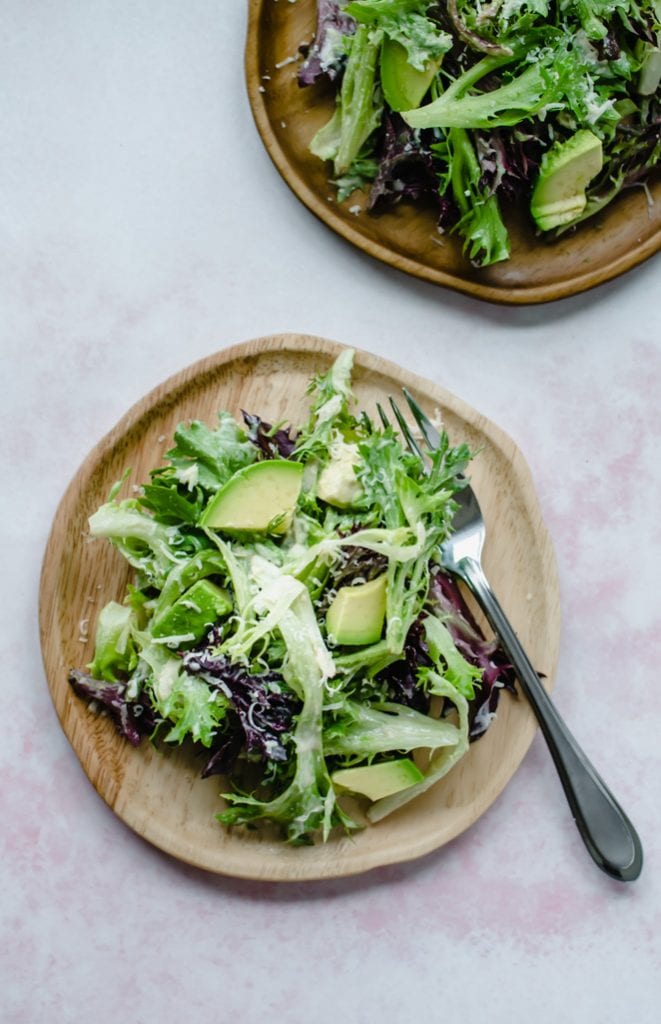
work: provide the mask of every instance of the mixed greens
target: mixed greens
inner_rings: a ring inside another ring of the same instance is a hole
[[[646,184],[661,158],[661,0],[386,0],[317,0],[317,30],[299,72],[299,83],[305,87],[324,79],[331,81],[337,95],[333,115],[312,139],[311,152],[330,163],[340,202],[359,189],[368,190],[368,210],[405,199],[430,201],[437,209],[439,228],[459,232],[466,256],[478,267],[508,259],[511,250],[502,206],[513,203],[527,206],[537,230],[558,233],[572,227],[606,207],[624,188]]]
[[[495,643],[485,640],[455,584],[438,566],[438,548],[451,530],[456,495],[471,455],[466,445],[452,446],[446,435],[427,463],[404,449],[396,434],[354,411],[351,384],[353,352],[345,349],[328,371],[310,381],[310,418],[297,432],[244,412],[244,428],[224,411],[214,429],[196,421],[178,426],[166,461],[132,497],[120,498],[123,480],[89,521],[90,536],[108,538],[132,567],[134,577],[123,602],[112,601],[99,612],[94,659],[84,672],[73,668],[68,677],[75,692],[112,717],[120,733],[135,746],[147,735],[154,743],[187,744],[202,757],[201,774],[226,776],[225,808],[217,817],[228,826],[271,820],[294,844],[328,837],[333,827],[357,828],[341,797],[350,792],[368,800],[367,819],[376,821],[436,783],[490,725],[503,687],[513,689],[512,671]]]

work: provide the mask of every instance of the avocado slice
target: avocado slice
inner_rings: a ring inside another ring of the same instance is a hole
[[[572,222],[584,211],[587,202],[585,190],[590,181],[598,174],[603,165],[602,141],[588,129],[578,131],[566,141],[555,143],[543,156],[538,178],[532,193],[530,208],[532,216],[540,229],[544,231]]]
[[[380,77],[384,98],[392,110],[399,112],[419,107],[441,65],[442,58],[428,62],[423,71],[416,69],[408,61],[406,48],[397,41],[387,38],[382,43],[380,62]]]
[[[346,586],[339,589],[326,614],[326,624],[328,632],[338,644],[355,646],[375,643],[380,639],[385,618],[387,579],[384,574],[366,583],[354,586]]]
[[[232,532],[265,532],[281,534],[286,532],[291,522],[302,483],[303,465],[292,461],[275,459],[254,463],[236,472],[230,479],[210,500],[200,519],[200,526]]]
[[[217,620],[231,611],[233,606],[231,598],[227,591],[206,578],[198,581],[180,596],[152,626],[151,632],[154,637],[185,636],[192,634],[191,639],[199,640]]]
[[[424,776],[409,757],[396,760],[347,769],[340,769],[332,773],[331,780],[335,788],[365,796],[374,801],[404,790],[421,781]]]

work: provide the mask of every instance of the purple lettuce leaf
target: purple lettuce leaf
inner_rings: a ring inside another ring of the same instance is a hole
[[[392,205],[404,199],[418,200],[424,197],[431,200],[439,210],[439,222],[448,218],[450,203],[440,195],[438,178],[434,164],[432,152],[423,140],[423,135],[408,126],[398,114],[387,112],[384,116],[384,125],[378,161],[378,170],[369,192],[368,209],[373,210],[380,204]]]
[[[324,77],[331,81],[335,80],[342,70],[343,60],[334,52],[333,39],[340,35],[352,35],[355,30],[355,21],[342,10],[340,0],[317,0],[317,21],[314,39],[307,52],[306,58],[298,73],[298,82],[301,87],[314,84],[319,78]]]
[[[546,137],[546,128],[540,124],[535,126],[534,131],[527,132],[523,127],[506,133],[496,129],[489,132],[477,131],[473,133],[476,151],[481,171],[481,184],[488,189],[489,195],[497,192],[500,197],[515,200],[527,197],[529,193],[544,151],[550,144],[550,139]]]
[[[74,691],[79,697],[95,703],[105,710],[114,723],[119,734],[135,747],[139,745],[143,736],[151,734],[157,723],[156,715],[147,695],[143,692],[137,700],[127,700],[126,695],[126,684],[121,682],[112,683],[96,679],[76,668],[69,671],[68,680]]]
[[[438,569],[432,576],[430,588],[430,601],[441,614],[444,624],[449,631],[458,650],[469,663],[481,669],[483,674],[481,687],[477,687],[474,699],[469,702],[469,735],[471,740],[479,738],[487,729],[496,711],[501,690],[506,689],[515,694],[515,675],[512,667],[496,640],[487,641],[465,601],[456,581]]]
[[[485,733],[496,711],[501,690],[505,688],[514,693],[514,674],[511,666],[496,642],[486,640],[463,598],[455,581],[438,569],[433,575],[430,587],[429,602],[450,633],[456,646],[464,658],[483,672],[482,681],[475,689],[475,695],[469,702],[469,740],[474,741]],[[390,699],[424,713],[429,711],[429,699],[416,679],[419,668],[432,666],[426,642],[423,613],[410,629],[406,640],[403,659],[388,666],[377,677],[388,686]]]
[[[274,431],[272,425],[264,421],[257,415],[250,414],[242,410],[243,419],[248,429],[249,440],[260,450],[266,459],[290,458],[294,451],[296,443],[296,437],[292,435],[292,427],[288,430],[280,429]]]
[[[244,735],[238,717],[234,715],[227,715],[224,732],[216,737],[212,746],[210,754],[201,772],[201,778],[207,778],[213,775],[226,775],[231,771],[240,753],[244,743]]]
[[[243,667],[232,663],[224,656],[213,652],[217,644],[216,631],[211,630],[205,648],[186,652],[182,659],[185,670],[194,675],[201,675],[209,686],[220,690],[228,700],[237,717],[247,752],[258,756],[266,761],[280,762],[287,761],[289,757],[285,744],[287,735],[291,732],[294,715],[300,710],[300,704],[291,694],[282,691],[282,680],[276,673],[268,672],[258,675],[251,674]],[[230,741],[215,752],[216,766],[207,764],[205,774],[225,771],[228,759],[239,754],[235,744]],[[217,767],[221,762],[225,767]]]
[[[395,702],[411,708],[423,714],[428,714],[430,706],[430,698],[417,681],[417,672],[420,667],[430,667],[432,663],[428,655],[422,616],[410,628],[405,642],[404,658],[390,665],[380,673],[378,678],[387,682],[390,698]]]

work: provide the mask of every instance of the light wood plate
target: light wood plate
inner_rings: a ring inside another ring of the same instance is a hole
[[[295,194],[319,219],[354,246],[389,265],[417,277],[489,301],[510,304],[541,303],[580,293],[619,275],[652,256],[661,249],[661,178],[649,185],[654,204],[649,206],[645,192],[639,188],[627,191],[605,211],[556,241],[545,241],[535,236],[526,214],[516,209],[503,209],[513,246],[510,260],[481,270],[472,267],[461,253],[460,241],[453,235],[438,236],[433,211],[405,203],[377,215],[349,212],[352,207],[365,205],[358,192],[345,204],[336,203],[325,164],[308,152],[308,144],[319,127],[329,119],[334,103],[332,91],[320,84],[300,89],[296,79],[298,47],[312,39],[315,25],[315,0],[299,0],[295,3],[249,0],[249,19],[245,58],[248,93],[257,128],[275,166]]]
[[[62,726],[92,784],[115,813],[138,834],[178,859],[214,872],[258,879],[298,880],[349,875],[385,864],[415,858],[443,845],[471,825],[496,798],[521,762],[537,727],[525,701],[504,694],[496,722],[443,781],[397,813],[349,838],[342,836],[315,847],[291,848],[267,833],[223,829],[213,817],[222,807],[223,780],[198,777],[199,765],[178,748],[159,753],[145,741],[137,751],[118,737],[110,720],[92,713],[70,690],[66,673],[91,661],[96,614],[109,599],[122,599],[129,574],[125,561],[107,542],[86,539],[87,520],[128,466],[134,471],[125,488],[147,479],[149,470],[161,465],[177,423],[195,418],[213,424],[219,409],[226,408],[239,418],[241,409],[259,412],[266,420],[301,422],[307,411],[306,384],[312,375],[326,369],[342,347],[333,342],[302,335],[277,335],[236,346],[202,360],[163,383],[132,408],[88,456],[68,488],[57,510],[43,563],[40,597],[41,642],[49,688]],[[471,475],[489,527],[484,563],[503,605],[547,686],[552,687],[559,647],[559,599],[554,557],[527,466],[515,445],[500,429],[448,392],[377,357],[359,351],[355,360],[354,387],[360,406],[375,414],[375,403],[406,385],[430,413],[440,407],[451,439],[481,449]],[[84,643],[85,620],[89,620],[89,639]]]

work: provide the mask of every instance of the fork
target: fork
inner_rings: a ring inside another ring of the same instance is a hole
[[[634,827],[584,753],[559,714],[491,588],[481,564],[481,555],[486,533],[484,520],[475,494],[467,481],[454,497],[458,505],[453,522],[453,533],[440,547],[441,564],[444,569],[464,582],[476,598],[512,665],[524,693],[537,719],[553,759],[579,832],[592,858],[603,871],[619,881],[634,881],[641,873],[643,858],[642,845]],[[438,448],[441,436],[405,387],[403,393],[428,450]],[[390,397],[389,402],[398,425],[409,449],[425,462],[425,450],[418,442],[395,401]],[[377,408],[384,426],[391,425],[380,403]]]

